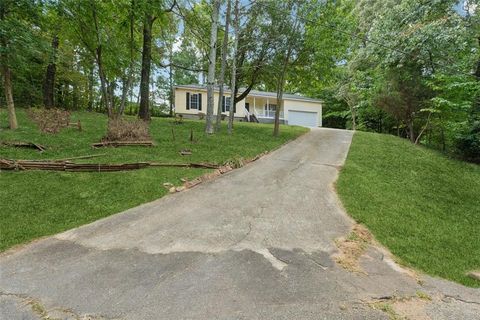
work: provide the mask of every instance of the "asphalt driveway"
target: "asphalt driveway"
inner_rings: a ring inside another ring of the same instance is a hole
[[[422,275],[418,278],[404,272],[389,259],[381,249],[371,246],[360,260],[364,272],[350,272],[335,263],[331,256],[337,251],[335,239],[348,234],[353,224],[340,205],[333,187],[340,167],[346,157],[352,136],[352,132],[327,129],[314,129],[308,134],[255,162],[212,181],[90,224],[0,255],[0,319],[10,320],[21,319],[388,319],[395,313],[417,319],[480,319],[480,291]]]

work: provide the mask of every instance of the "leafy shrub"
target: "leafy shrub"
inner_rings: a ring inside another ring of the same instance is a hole
[[[480,121],[475,121],[457,137],[456,142],[456,147],[460,156],[466,160],[477,163],[480,163]]]
[[[69,126],[70,122],[70,112],[68,111],[55,108],[51,109],[29,108],[27,112],[29,117],[38,127],[42,132],[55,134],[59,132],[63,128]]]
[[[117,119],[110,119],[108,123],[107,134],[102,140],[105,141],[138,141],[151,140],[151,137],[149,133],[149,124],[142,120],[130,120],[119,118]]]

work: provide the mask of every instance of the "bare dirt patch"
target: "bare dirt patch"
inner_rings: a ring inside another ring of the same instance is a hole
[[[383,297],[370,302],[369,301],[369,306],[374,309],[383,311],[388,315],[391,320],[431,320],[431,318],[426,311],[426,306],[432,302],[432,298],[423,292],[417,292],[416,296],[406,297],[390,296],[392,297]]]
[[[339,252],[333,256],[334,260],[340,265],[347,270],[352,272],[365,273],[362,269],[359,263],[359,259],[365,252],[369,244],[371,244],[374,238],[367,228],[359,224],[355,224],[350,233],[346,237],[342,237],[336,240],[335,242],[338,248]]]

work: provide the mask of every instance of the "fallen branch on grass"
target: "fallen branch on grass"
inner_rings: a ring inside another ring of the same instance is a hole
[[[217,164],[203,163],[154,163],[149,163],[149,166],[154,167],[181,167],[194,168],[213,169],[217,169],[221,166],[215,165]]]
[[[66,158],[62,159],[48,160],[49,161],[53,161],[57,162],[68,161],[78,159],[88,159],[98,157],[106,156],[107,154],[103,153],[105,154],[101,154],[89,155],[81,156]]]
[[[110,146],[114,147],[125,146],[153,146],[155,145],[153,141],[105,141],[103,142],[95,143],[91,145],[93,148],[106,147]]]
[[[38,144],[31,142],[11,141],[13,142],[0,142],[0,145],[5,146],[16,147],[27,148],[36,149],[41,152],[45,151],[46,149],[46,147],[39,144]]]
[[[192,151],[188,149],[184,149],[179,152],[181,156],[182,155],[183,156],[188,155],[192,155]]]
[[[192,168],[215,169],[219,168],[218,165],[206,163],[166,163],[144,162],[120,164],[81,164],[68,161],[52,161],[30,160],[20,160],[0,159],[0,169],[7,170],[16,170],[20,171],[27,170],[45,170],[58,171],[81,172],[103,172],[120,171],[135,170],[150,167],[179,167]]]

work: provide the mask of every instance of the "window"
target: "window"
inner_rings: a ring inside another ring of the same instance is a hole
[[[190,97],[190,108],[193,109],[199,109],[199,94],[191,94]]]
[[[227,97],[223,96],[222,108],[222,112],[228,112],[230,111],[231,101],[231,97]]]
[[[202,94],[200,93],[193,93],[187,92],[186,95],[186,110],[193,109],[201,111],[202,109]]]

